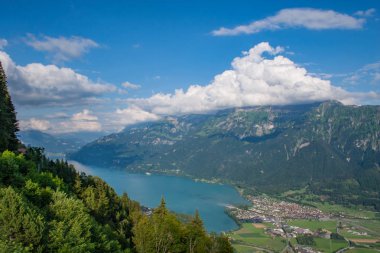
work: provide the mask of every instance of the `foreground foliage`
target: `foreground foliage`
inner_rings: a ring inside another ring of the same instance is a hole
[[[78,173],[73,166],[63,161],[50,161],[43,156],[41,149],[29,148],[26,155],[5,151],[0,155],[0,252],[195,252],[232,252],[232,248],[227,238],[223,236],[207,234],[198,213],[187,223],[181,223],[176,215],[167,210],[164,199],[150,217],[143,213],[138,203],[129,199],[127,195],[118,196],[112,188],[99,178]]]
[[[106,183],[102,179],[77,172],[73,166],[64,161],[46,159],[41,148],[26,148],[20,144],[16,137],[18,127],[15,112],[7,88],[5,75],[0,62],[0,252],[58,252],[65,253],[73,252],[77,253],[92,252],[139,252],[144,253],[165,252],[232,252],[231,246],[226,237],[206,234],[202,222],[197,214],[189,223],[181,223],[176,216],[168,211],[163,201],[150,218],[142,213],[139,203],[129,199],[126,194],[120,196]]]

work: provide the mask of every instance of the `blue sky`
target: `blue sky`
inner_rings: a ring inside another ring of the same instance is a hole
[[[376,1],[285,1],[61,1],[1,1],[0,32],[0,59],[6,67],[10,89],[15,101],[22,128],[32,128],[53,132],[78,131],[116,131],[128,124],[148,120],[156,120],[163,116],[190,113],[202,113],[229,107],[268,104],[287,104],[329,99],[338,99],[345,103],[368,104],[379,104],[380,100],[380,3]],[[230,64],[238,56],[235,66]],[[182,93],[176,93],[175,89],[183,89]],[[221,73],[220,81],[214,78]],[[245,56],[242,51],[250,51]]]

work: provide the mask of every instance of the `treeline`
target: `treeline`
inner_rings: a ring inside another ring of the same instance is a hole
[[[177,217],[167,209],[163,199],[151,216],[145,215],[142,211],[139,203],[132,200],[125,194],[120,196],[106,183],[100,178],[77,172],[73,166],[64,161],[47,159],[40,148],[27,148],[20,144],[16,137],[18,129],[15,111],[7,89],[6,78],[0,63],[0,168],[0,252],[77,252],[135,252],[139,253],[162,252],[200,252],[234,252],[227,238],[221,235],[209,234],[205,231],[203,224],[197,213],[186,223],[180,222]]]
[[[41,149],[35,148],[28,148],[25,155],[5,150],[0,157],[0,252],[173,252],[233,252],[227,237],[213,234],[209,235],[205,230],[202,222],[197,213],[188,223],[181,223],[176,216],[167,209],[163,200],[150,217],[143,213],[138,203],[129,199],[127,195],[118,196],[113,189],[100,178],[78,173],[73,166],[64,161],[51,161],[44,156]]]
[[[380,176],[379,169],[366,169],[355,179],[343,180],[327,181],[323,183],[310,183],[308,189],[310,193],[320,196],[325,196],[328,202],[340,204],[348,207],[351,206],[363,206],[370,207],[376,211],[380,211],[380,204],[379,193],[380,191],[378,182],[380,181],[379,174]],[[372,190],[376,189],[376,191]]]

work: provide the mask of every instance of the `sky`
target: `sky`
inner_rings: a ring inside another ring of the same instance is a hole
[[[380,1],[371,1],[162,1],[38,1],[0,0],[0,59],[7,75],[9,88],[17,111],[21,129],[35,129],[56,134],[82,132],[118,132],[128,125],[141,122],[158,120],[166,116],[174,116],[195,113],[210,113],[221,109],[247,106],[300,104],[334,99],[346,104],[380,104]]]

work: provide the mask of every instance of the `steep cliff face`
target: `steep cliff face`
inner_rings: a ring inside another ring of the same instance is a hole
[[[241,108],[226,110],[210,115],[192,115],[166,119],[162,121],[144,124],[126,128],[123,132],[107,136],[87,145],[76,153],[72,154],[72,158],[85,163],[119,167],[137,171],[170,171],[182,174],[188,174],[198,177],[224,179],[265,191],[279,191],[311,185],[331,185],[353,179],[358,189],[363,189],[362,185],[369,172],[377,181],[380,165],[380,106],[346,106],[334,101],[322,103],[296,106]],[[321,187],[314,188],[319,191]]]

